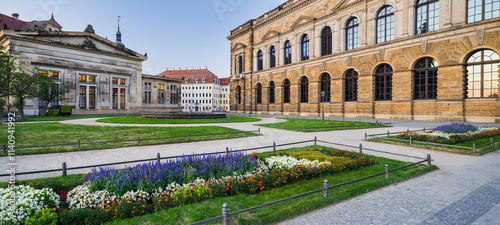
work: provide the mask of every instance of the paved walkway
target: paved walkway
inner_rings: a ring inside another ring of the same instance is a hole
[[[69,167],[152,158],[159,152],[162,156],[222,151],[227,147],[234,149],[240,149],[272,145],[274,140],[278,144],[307,140],[311,140],[316,136],[320,140],[357,146],[360,142],[365,147],[420,157],[424,157],[430,152],[435,163],[441,169],[432,173],[368,193],[283,222],[282,224],[500,224],[499,188],[500,184],[500,151],[478,157],[453,154],[422,149],[362,141],[365,132],[372,133],[380,133],[425,127],[430,128],[445,123],[441,122],[395,121],[392,128],[379,128],[355,130],[304,133],[261,127],[262,136],[235,139],[150,146],[128,147],[105,150],[99,150],[27,156],[15,156],[18,163],[18,172],[61,168],[62,162],[67,162]],[[203,124],[221,126],[244,130],[256,130],[255,123],[232,123],[228,124]],[[82,119],[62,122],[71,124],[124,126],[117,124],[103,124],[95,122],[96,119]],[[365,151],[365,153],[406,161],[416,161],[412,158]],[[17,176],[21,179],[61,175],[59,173]],[[260,123],[281,122],[276,118],[264,118]],[[185,125],[126,125],[130,126],[187,126]],[[0,165],[6,165],[8,159],[3,156],[0,160]],[[85,173],[89,170],[73,170],[68,173]],[[499,124],[489,124],[495,127]],[[0,181],[6,181],[4,176]]]

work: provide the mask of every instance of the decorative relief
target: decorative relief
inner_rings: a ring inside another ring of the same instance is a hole
[[[484,39],[484,34],[485,30],[483,29],[479,30],[476,30],[477,39],[478,43],[478,45],[483,45]]]
[[[425,40],[421,42],[422,54],[426,54],[427,52],[427,45],[428,41],[426,40]]]
[[[347,59],[348,67],[351,67],[352,63],[352,56],[348,56]]]
[[[85,39],[82,45],[80,46],[83,48],[97,49],[96,45],[87,37],[86,41]]]
[[[322,70],[325,71],[326,71],[326,61],[323,61],[322,66]]]
[[[381,49],[380,52],[380,59],[381,61],[385,61],[385,49]]]
[[[450,14],[451,16],[451,0],[446,0],[445,5],[446,3],[445,13],[446,23],[451,23]]]
[[[408,18],[409,2],[411,0],[404,0],[403,15],[403,33],[406,35],[408,35]]]
[[[302,66],[301,70],[302,68],[302,74],[305,74],[305,66]]]

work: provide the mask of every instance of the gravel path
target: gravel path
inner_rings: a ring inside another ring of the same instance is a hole
[[[339,131],[304,133],[261,127],[262,136],[234,139],[149,146],[127,147],[111,149],[37,155],[16,156],[17,172],[51,169],[60,169],[63,162],[67,162],[69,168],[79,166],[152,158],[159,152],[162,157],[185,154],[223,151],[227,147],[234,149],[240,149],[272,145],[273,141],[279,144],[308,140],[312,140],[316,135],[319,140],[357,146],[362,143],[364,147],[419,157],[425,157],[429,152],[440,170],[347,200],[283,222],[279,224],[477,224],[500,224],[500,151],[487,154],[480,157],[461,155],[415,148],[362,141],[365,132],[372,133],[380,133],[425,127],[429,128],[444,124],[444,122],[400,121],[393,121],[394,127]],[[146,126],[165,127],[188,126],[210,126],[214,125],[243,130],[256,130],[254,124],[282,122],[280,118],[265,118],[261,121],[245,123],[177,125],[133,125],[98,123],[94,118],[65,121],[60,123],[105,126]],[[414,158],[367,151],[363,153],[406,161],[416,162]],[[42,174],[17,176],[18,179],[34,178],[60,175],[60,171],[50,174]],[[7,168],[7,157],[0,157],[0,164]],[[87,170],[70,170],[68,174],[89,172]],[[6,181],[7,177],[0,177],[0,181]],[[301,146],[313,144],[311,143],[296,145]],[[489,125],[499,127],[498,123]],[[339,147],[329,144],[325,146]],[[286,146],[278,149],[290,148]],[[259,150],[266,151],[271,149]]]

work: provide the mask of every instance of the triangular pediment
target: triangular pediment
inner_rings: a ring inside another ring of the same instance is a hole
[[[293,29],[309,23],[314,21],[315,19],[315,18],[307,16],[300,16],[292,25],[290,28]]]
[[[233,46],[232,51],[237,50],[243,48],[243,49],[246,48],[246,45],[243,44],[238,42],[239,43],[237,43]]]
[[[276,31],[272,30],[270,30],[262,37],[262,41],[263,41],[276,37],[278,37],[280,33]]]
[[[365,1],[366,0],[341,0],[331,11],[335,13],[341,10],[345,9],[349,7]]]

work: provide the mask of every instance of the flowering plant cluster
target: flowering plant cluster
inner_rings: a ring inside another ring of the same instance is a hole
[[[266,159],[269,167],[272,168],[282,169],[287,168],[292,168],[299,165],[314,167],[318,167],[322,165],[328,165],[332,162],[320,162],[317,160],[312,161],[307,159],[299,159],[289,156],[271,156],[267,158]]]
[[[478,128],[475,130],[469,130],[462,133],[454,133],[439,131],[433,130],[435,131],[423,132],[414,132],[398,134],[396,138],[409,140],[411,136],[415,141],[430,142],[444,144],[448,144],[452,145],[484,138],[489,138],[500,135],[500,129],[494,128]]]
[[[59,196],[50,189],[36,189],[29,186],[17,186],[12,189],[0,188],[0,224],[13,224],[20,223],[30,216],[34,215],[35,213],[44,209],[57,209],[59,202]],[[12,196],[13,191],[15,193],[17,202],[16,206],[11,215],[9,215],[10,205],[9,200]]]
[[[479,127],[470,124],[460,123],[454,123],[447,125],[443,125],[435,128],[434,131],[440,131],[444,133],[466,133],[471,131],[473,132],[479,129],[477,128]]]

